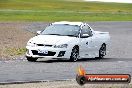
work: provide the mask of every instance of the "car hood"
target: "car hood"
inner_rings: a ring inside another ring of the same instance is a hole
[[[69,42],[75,39],[76,37],[63,36],[53,35],[39,35],[37,36],[36,36],[30,39],[29,42],[30,42],[38,44],[49,44],[51,45],[58,44],[56,45],[60,44],[64,44]]]

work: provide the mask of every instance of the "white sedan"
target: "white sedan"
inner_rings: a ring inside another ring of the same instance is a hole
[[[109,43],[110,37],[108,32],[104,32],[94,31],[87,23],[79,22],[72,22],[63,21],[59,22],[55,22],[51,24],[43,30],[41,31],[37,31],[37,33],[38,35],[30,39],[27,43],[26,49],[27,47],[26,57],[28,61],[35,61],[39,58],[48,58],[59,59],[63,59],[73,61],[77,61],[78,59],[85,58],[93,58],[97,57],[102,58],[106,55],[106,46],[110,44]]]

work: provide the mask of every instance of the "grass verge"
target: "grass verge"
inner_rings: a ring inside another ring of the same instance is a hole
[[[5,52],[10,56],[14,56],[21,55],[25,54],[26,50],[26,48],[6,48]]]
[[[27,41],[32,37],[36,35],[28,31],[25,31],[27,27],[28,29],[30,25],[33,26],[29,23],[23,22],[25,23],[19,22],[0,22],[0,60],[6,60],[13,59],[17,59],[17,57],[18,57],[25,54],[26,50],[25,48]]]
[[[132,4],[114,3],[109,3],[91,2],[77,2],[61,0],[23,0],[1,0],[0,3],[0,21],[58,21],[62,20],[77,21],[132,21]]]

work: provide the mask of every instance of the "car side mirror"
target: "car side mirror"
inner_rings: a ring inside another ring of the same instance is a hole
[[[37,31],[37,35],[40,35],[41,33],[41,31]]]
[[[89,34],[82,34],[81,38],[88,38],[89,36]]]

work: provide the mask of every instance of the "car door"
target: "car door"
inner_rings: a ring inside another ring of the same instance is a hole
[[[91,31],[89,26],[86,24],[84,24],[81,29],[80,40],[80,57],[83,58],[92,58],[93,56],[94,49],[93,44],[92,40],[93,42],[92,38],[93,40],[92,36],[93,37],[92,31]],[[83,37],[83,34],[87,34],[90,36],[86,37]]]

